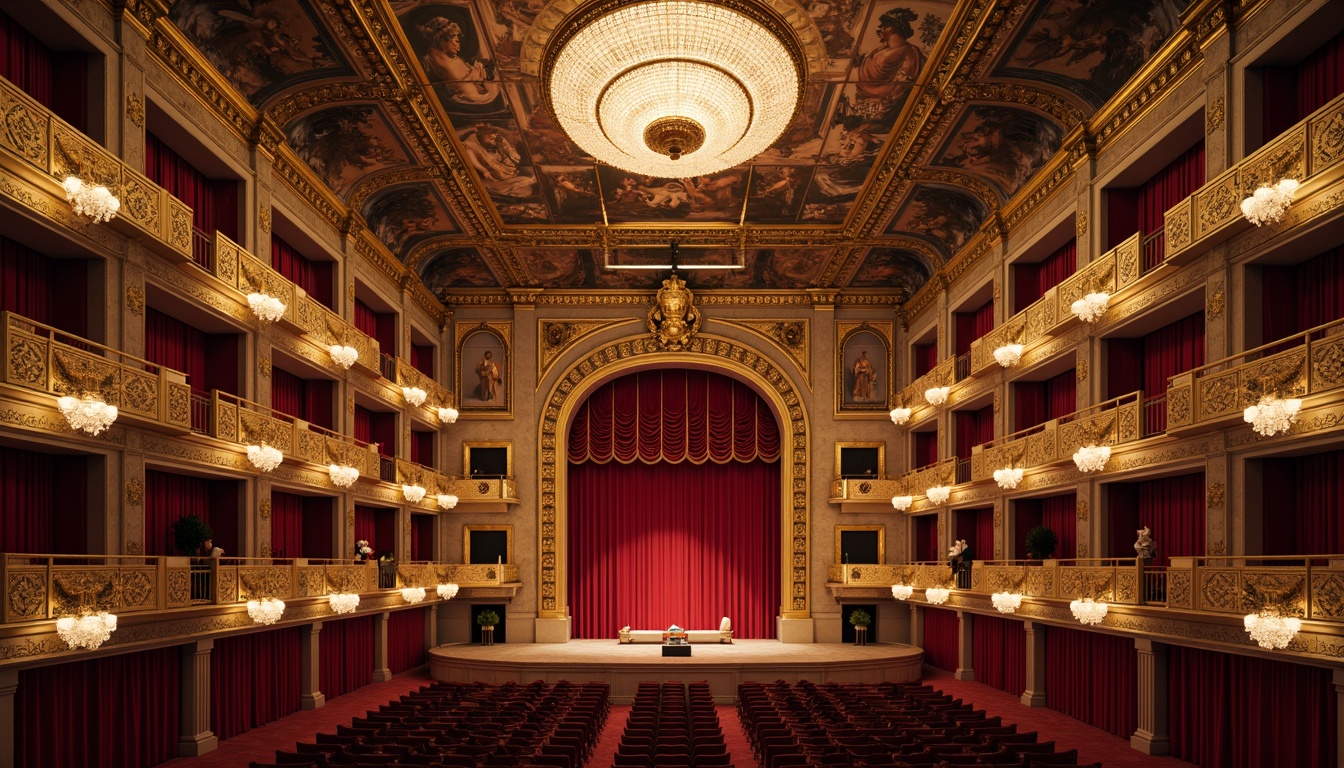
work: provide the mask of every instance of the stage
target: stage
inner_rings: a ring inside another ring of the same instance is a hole
[[[863,646],[843,644],[784,644],[774,640],[737,640],[732,644],[693,644],[691,658],[661,657],[661,644],[620,644],[615,640],[576,640],[560,644],[443,645],[430,650],[430,672],[435,679],[494,683],[543,681],[603,681],[610,684],[614,704],[630,704],[640,681],[708,681],[718,703],[733,704],[738,683],[750,681],[872,682],[881,680],[904,681],[920,679],[923,651],[915,646],[882,643]]]

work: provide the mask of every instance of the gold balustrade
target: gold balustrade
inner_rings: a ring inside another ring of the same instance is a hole
[[[460,502],[501,502],[507,504],[520,504],[515,478],[474,478],[454,477],[448,479],[443,492],[458,496]]]
[[[955,358],[947,358],[902,389],[897,399],[899,405],[912,409],[912,414],[909,423],[914,423],[923,419],[935,407],[928,404],[924,394],[929,388],[954,385],[955,375]]]
[[[401,485],[418,485],[426,489],[426,495],[421,504],[425,506],[437,506],[436,494],[451,493],[452,479],[433,468],[403,459],[397,458],[395,462],[396,469],[397,483]]]
[[[897,489],[904,493],[894,493],[890,495],[904,495],[919,496],[925,494],[926,490],[931,487],[955,485],[955,475],[957,459],[953,457],[935,463],[906,473],[896,479]]]
[[[427,395],[423,408],[436,409],[440,407],[451,407],[455,405],[455,394],[441,385],[430,376],[423,373],[401,358],[395,358],[396,370],[396,379],[395,384],[400,387],[417,387],[425,391]],[[434,418],[437,422],[437,413]]]
[[[352,466],[364,477],[376,480],[380,477],[379,455],[373,446],[361,442],[352,437],[334,432],[238,396],[214,390],[211,394],[208,433],[212,437],[242,445],[258,445],[264,443],[278,449],[288,458],[300,459],[324,468],[332,464]]]
[[[1088,597],[1118,604],[1140,604],[1144,569],[1141,562],[1133,558],[1094,558],[1044,561],[973,560],[970,587],[959,591],[988,595],[998,592],[1009,592],[1037,598],[1070,600]],[[828,580],[831,584],[858,587],[888,586],[902,584],[922,589],[953,586],[952,571],[948,563],[911,563],[882,565],[854,564],[828,566]]]
[[[91,394],[118,408],[118,418],[150,426],[185,432],[190,430],[191,391],[184,374],[7,311],[2,313],[6,359],[3,377],[5,383],[58,397]]]
[[[902,495],[902,483],[898,478],[875,477],[873,478],[846,478],[833,480],[831,486],[830,503],[838,504],[851,503],[879,503],[888,504],[893,496]]]
[[[1078,448],[1088,444],[1118,445],[1140,439],[1143,435],[1140,427],[1142,392],[1136,391],[1097,404],[1070,414],[972,448],[971,467],[971,481],[991,480],[995,470],[1010,467],[1027,469],[1069,459]]]
[[[1289,614],[1309,619],[1331,621],[1344,621],[1344,555],[1331,555],[1258,556],[1173,558],[1166,570],[1166,604],[1168,608],[1207,613],[1244,615],[1270,604]]]
[[[503,584],[521,584],[519,570],[517,564],[448,564],[428,562],[413,562],[398,566],[398,578],[400,586],[417,586],[431,589],[440,584],[453,583],[465,588],[495,586]]]

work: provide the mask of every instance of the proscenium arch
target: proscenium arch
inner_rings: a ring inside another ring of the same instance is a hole
[[[701,369],[727,375],[752,387],[769,404],[787,440],[781,447],[781,599],[781,619],[810,619],[809,545],[810,537],[808,424],[803,402],[788,375],[766,355],[738,341],[710,335],[699,335],[681,352],[667,353],[649,336],[630,337],[610,343],[572,364],[550,389],[541,417],[539,449],[538,566],[538,617],[542,619],[567,619],[567,433],[575,410],[592,391],[620,375],[646,369],[674,367]]]

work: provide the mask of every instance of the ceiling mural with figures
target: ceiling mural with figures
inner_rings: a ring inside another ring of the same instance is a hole
[[[598,163],[569,140],[543,102],[535,70],[538,18],[579,4],[569,0],[176,0],[167,18],[181,41],[224,77],[247,103],[275,119],[296,162],[354,213],[372,235],[441,298],[457,290],[516,288],[611,290],[656,288],[660,273],[606,269],[606,265],[666,252],[666,241],[678,238],[683,262],[739,264],[738,270],[696,271],[686,278],[693,288],[728,290],[830,288],[913,294],[1056,156],[1082,120],[1093,114],[1178,32],[1188,0],[767,0],[812,26],[818,54],[796,115],[773,146],[747,163],[707,176],[678,179],[645,177]],[[939,90],[958,77],[959,90]]]

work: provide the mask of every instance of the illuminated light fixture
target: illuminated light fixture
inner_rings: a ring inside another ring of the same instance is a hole
[[[345,369],[349,369],[358,359],[358,351],[352,347],[338,344],[334,344],[329,347],[329,353],[334,363]]]
[[[351,593],[333,593],[329,595],[329,604],[332,611],[337,614],[353,613],[357,608],[360,602],[360,595]]]
[[[1073,455],[1073,459],[1079,471],[1086,473],[1100,471],[1104,468],[1111,455],[1111,446],[1098,446],[1090,444],[1079,448]]]
[[[437,494],[437,500],[439,507],[446,510],[455,508],[459,501],[459,499],[456,495],[450,494]]]
[[[1284,617],[1274,608],[1262,610],[1256,614],[1249,614],[1244,617],[1244,626],[1249,635],[1260,647],[1268,649],[1285,649],[1301,630],[1301,620],[1294,617]]]
[[[279,320],[287,310],[286,304],[279,299],[264,293],[254,293],[247,295],[249,305],[256,317],[264,322],[270,323]]]
[[[937,587],[926,588],[925,597],[927,602],[936,605],[941,605],[945,603],[950,595],[950,589]]]
[[[1271,396],[1264,396],[1256,405],[1245,408],[1243,416],[1246,422],[1252,424],[1254,431],[1263,436],[1268,437],[1283,432],[1287,432],[1296,420],[1302,404],[1300,399],[1282,399]]]
[[[248,615],[256,624],[265,625],[275,624],[281,617],[285,609],[285,603],[277,599],[268,597],[260,600],[250,600],[246,603]]]
[[[905,496],[900,495],[896,496],[893,496],[891,500],[892,505],[896,510],[904,512],[910,509],[913,503],[913,496]]]
[[[1011,490],[1016,488],[1022,479],[1024,470],[1020,468],[1007,467],[998,469],[993,472],[993,477],[999,487],[1005,490]]]
[[[895,599],[903,601],[911,597],[913,593],[913,587],[909,585],[896,584],[891,587],[892,594]]]
[[[404,498],[409,502],[417,503],[425,497],[427,491],[424,487],[417,485],[402,485]]]
[[[1108,603],[1095,601],[1091,597],[1080,600],[1075,600],[1070,603],[1070,608],[1074,617],[1084,625],[1097,625],[1102,623],[1108,613]]]
[[[426,589],[423,587],[406,587],[399,590],[404,601],[409,604],[416,604],[424,601],[426,597]]]
[[[263,443],[262,445],[247,445],[247,456],[251,464],[263,472],[271,472],[283,462],[283,453],[279,450]]]
[[[740,165],[770,147],[792,121],[806,84],[806,61],[790,24],[763,3],[743,2],[730,5],[702,0],[648,0],[641,2],[592,4],[565,19],[551,36],[541,67],[543,98],[570,139],[600,161],[628,172],[668,179],[683,179],[710,174]]]
[[[930,405],[937,406],[942,404],[947,400],[950,390],[950,386],[942,386],[927,389],[924,394],[926,400]]]
[[[1274,186],[1260,186],[1253,194],[1242,201],[1241,210],[1245,218],[1258,227],[1266,224],[1275,223],[1281,220],[1292,203],[1294,195],[1300,185],[1296,179],[1283,178]]]
[[[95,394],[86,394],[79,398],[64,396],[57,399],[58,408],[72,428],[95,436],[108,429],[118,416],[118,407],[109,405]]]
[[[359,478],[360,474],[359,470],[353,467],[346,465],[339,465],[333,464],[328,467],[329,476],[332,483],[338,487],[347,488],[351,486]]]
[[[403,387],[402,390],[404,397],[409,404],[414,407],[419,407],[424,404],[427,398],[427,392],[421,388],[415,387]]]
[[[62,184],[68,200],[77,215],[87,216],[95,223],[110,221],[118,212],[121,204],[119,200],[107,187],[99,185],[89,186],[76,176],[68,176]]]
[[[941,504],[947,501],[950,497],[950,487],[946,486],[929,487],[926,491],[926,496],[931,503],[935,504]]]
[[[73,649],[81,648],[95,650],[108,640],[117,627],[117,615],[104,611],[95,613],[87,612],[78,617],[71,616],[63,617],[57,620],[56,627],[59,637]]]
[[[995,349],[993,353],[995,359],[1001,367],[1006,368],[1014,366],[1020,361],[1024,348],[1023,344],[1008,344]]]
[[[991,601],[994,606],[1000,613],[1007,614],[1013,614],[1020,607],[1023,597],[1021,594],[1005,592],[999,592],[991,595]]]
[[[459,414],[457,409],[450,407],[440,407],[438,410],[438,417],[441,423],[446,424],[451,424],[457,421]]]
[[[1074,315],[1084,322],[1090,323],[1094,322],[1104,315],[1108,307],[1110,295],[1101,291],[1088,294],[1082,298],[1075,301],[1071,304],[1071,310]]]
[[[459,586],[454,583],[448,583],[444,584],[438,584],[436,590],[438,597],[444,600],[450,600],[458,594],[459,590]]]
[[[890,417],[893,423],[899,426],[908,422],[912,414],[912,409],[901,407],[890,410]]]

